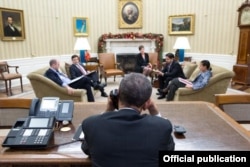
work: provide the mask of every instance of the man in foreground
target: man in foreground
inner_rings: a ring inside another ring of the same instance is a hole
[[[82,129],[85,136],[85,140],[82,144],[82,148],[85,153],[89,155],[92,160],[92,166],[125,167],[158,167],[159,156],[158,154],[160,150],[174,150],[175,145],[171,134],[172,132],[172,125],[169,120],[162,118],[154,103],[151,98],[152,88],[150,81],[143,74],[137,73],[130,73],[121,80],[119,88],[118,94],[112,95],[112,99],[109,97],[106,111],[102,114],[90,117],[84,120],[82,124]],[[150,114],[141,114],[142,111],[147,109]],[[116,102],[118,103],[118,111],[115,110]]]

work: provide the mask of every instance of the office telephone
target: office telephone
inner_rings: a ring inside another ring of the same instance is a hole
[[[55,117],[57,121],[65,121],[63,120],[71,121],[73,117],[74,103],[74,101],[72,100],[59,100],[59,98],[57,97],[43,97],[41,100],[37,98],[32,99],[32,102],[30,107],[29,116],[51,117]]]
[[[19,118],[9,132],[7,136],[2,144],[3,147],[17,148],[34,149],[42,148],[46,148],[50,142],[53,136],[54,131],[53,131],[55,124],[55,118],[53,117],[30,117],[26,118]]]

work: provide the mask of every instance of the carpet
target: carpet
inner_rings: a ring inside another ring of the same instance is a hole
[[[241,91],[248,93],[250,93],[250,87],[246,87],[240,84],[236,84],[234,85],[230,85],[230,88]]]
[[[30,84],[26,84],[23,86],[24,92],[21,92],[20,86],[16,87],[13,87],[12,90],[13,95],[11,96],[7,96],[5,92],[0,92],[0,99],[1,97],[16,98],[34,98],[36,97]],[[116,77],[116,81],[114,83],[113,77],[111,77],[107,79],[107,86],[105,87],[105,91],[108,95],[112,89],[118,89],[119,84],[122,78],[123,77]],[[240,91],[241,85],[236,85],[232,86],[230,85],[227,90],[226,94],[243,94],[250,93],[250,88],[243,91]],[[107,102],[107,98],[103,97],[101,97],[101,93],[98,91],[95,95],[95,101],[98,102]],[[158,100],[157,98],[158,96],[156,95],[157,91],[157,88],[153,88],[152,96],[150,97],[154,100],[159,101],[164,101],[165,99]],[[150,78],[149,79],[150,81]]]

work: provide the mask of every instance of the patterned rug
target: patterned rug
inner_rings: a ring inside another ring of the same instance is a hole
[[[5,97],[12,98],[34,98],[36,97],[30,84],[26,84],[25,86],[24,84],[24,92],[21,92],[21,88],[19,87],[13,87],[12,90],[13,95],[11,96],[7,96],[5,92],[0,92],[0,98],[7,98]],[[120,81],[119,79],[114,82],[111,78],[108,80],[107,87],[105,87],[105,91],[108,95],[110,91],[114,89],[117,89]],[[243,91],[238,90],[239,86],[237,87],[229,87],[227,90],[226,94],[243,94],[250,93],[250,88]],[[95,95],[95,101],[98,102],[106,102],[107,100],[107,98],[101,97],[101,93],[99,92],[98,91]],[[158,96],[156,95],[157,89],[155,88],[153,88],[152,97],[153,100],[159,101],[157,98]],[[162,99],[161,101],[164,100],[166,99]],[[235,88],[237,89],[234,89]]]

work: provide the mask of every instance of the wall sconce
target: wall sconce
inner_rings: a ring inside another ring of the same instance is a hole
[[[87,38],[79,37],[81,38],[77,38],[77,39],[74,46],[74,50],[79,50],[80,52],[80,61],[81,63],[85,63],[86,62],[85,57],[85,51],[91,50],[90,46],[88,42]]]
[[[185,49],[191,49],[189,43],[188,38],[186,37],[177,37],[176,41],[174,45],[173,49],[178,49],[178,54],[177,54],[179,58],[179,62],[183,62],[184,60],[184,55]]]

